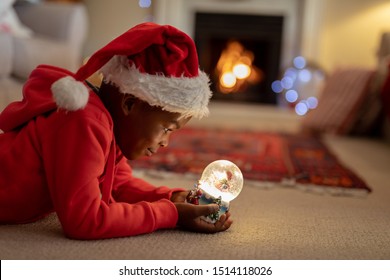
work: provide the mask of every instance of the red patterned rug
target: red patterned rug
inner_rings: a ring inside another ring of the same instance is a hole
[[[184,128],[171,135],[169,147],[161,150],[152,157],[131,161],[131,166],[135,169],[139,169],[162,173],[177,173],[194,176],[194,178],[200,177],[203,170],[210,162],[219,159],[225,159],[234,162],[242,171],[245,182],[266,186],[271,186],[277,184],[298,187],[308,190],[324,192],[340,195],[345,194],[368,193],[372,190],[353,172],[341,164],[337,158],[330,152],[320,139],[312,137],[300,135],[219,129],[206,129]]]

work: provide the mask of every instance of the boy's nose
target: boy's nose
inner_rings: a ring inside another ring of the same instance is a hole
[[[166,137],[162,139],[159,143],[160,147],[167,147],[169,143],[169,141],[168,137]]]
[[[167,142],[163,141],[165,142],[162,141],[159,143],[160,147],[167,147],[168,146]]]

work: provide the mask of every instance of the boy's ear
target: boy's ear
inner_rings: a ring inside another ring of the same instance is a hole
[[[127,116],[129,114],[133,107],[136,101],[136,98],[134,96],[130,95],[124,94],[122,99],[121,106],[123,113]]]

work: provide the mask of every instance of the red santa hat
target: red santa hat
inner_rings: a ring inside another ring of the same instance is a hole
[[[102,73],[105,81],[113,84],[118,87],[121,93],[130,94],[148,103],[152,106],[158,106],[167,111],[181,114],[185,117],[193,117],[200,118],[208,114],[208,103],[211,96],[208,76],[199,69],[197,52],[193,40],[183,32],[169,25],[159,25],[152,23],[143,23],[134,27],[115,39],[92,55],[86,64],[81,67],[73,76],[66,76],[56,81],[51,88],[54,99],[58,107],[71,111],[79,110],[86,106],[90,94],[83,81],[98,71]]]

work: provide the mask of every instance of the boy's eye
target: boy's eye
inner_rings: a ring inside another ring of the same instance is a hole
[[[168,134],[166,133],[173,131],[171,129],[167,128],[163,128],[164,134]]]

